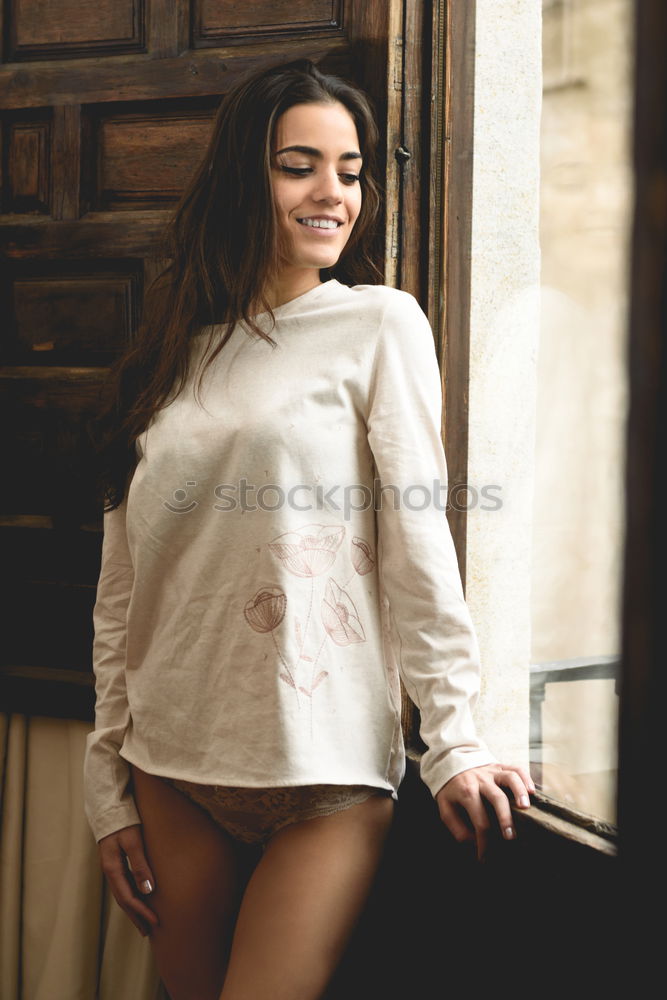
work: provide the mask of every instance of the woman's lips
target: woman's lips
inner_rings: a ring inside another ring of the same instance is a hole
[[[302,230],[309,232],[321,237],[330,238],[338,234],[342,229],[344,225],[339,225],[333,228],[326,228],[310,226],[305,223],[301,222],[297,219],[297,223]]]

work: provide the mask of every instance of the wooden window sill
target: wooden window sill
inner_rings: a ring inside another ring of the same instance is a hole
[[[558,836],[592,851],[612,857],[617,856],[616,832],[614,827],[610,824],[576,812],[560,805],[538,791],[532,798],[533,804],[529,810],[513,808],[513,813],[520,836],[521,828],[538,827],[546,833]]]

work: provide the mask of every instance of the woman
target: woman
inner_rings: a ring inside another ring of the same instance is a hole
[[[302,61],[262,71],[237,85],[221,104],[208,152],[176,212],[170,235],[173,263],[151,291],[140,338],[120,362],[102,452],[108,507],[95,614],[96,727],[88,741],[85,770],[86,808],[113,896],[142,933],[150,933],[158,968],[172,998],[314,998],[321,995],[339,960],[375,876],[405,766],[400,720],[399,675],[421,711],[422,777],[435,798],[442,819],[457,840],[475,839],[481,858],[489,825],[484,800],[491,803],[506,839],[514,836],[507,788],[520,807],[529,806],[530,778],[521,768],[500,766],[475,733],[470,713],[478,691],[478,652],[444,511],[446,467],[440,436],[440,380],[430,325],[412,295],[374,283],[369,247],[380,201],[373,171],[377,132],[367,100],[356,88]],[[244,875],[247,844],[255,851],[249,882]]]

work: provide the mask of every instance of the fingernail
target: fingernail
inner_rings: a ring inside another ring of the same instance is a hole
[[[511,826],[505,828],[504,833],[506,838],[509,839],[513,839],[515,835],[514,830]]]
[[[523,795],[519,797],[519,805],[522,807],[529,807],[530,805],[530,801],[528,797],[529,796]]]
[[[147,894],[151,893],[153,891],[153,887],[150,880],[145,880],[140,883],[140,889],[142,893]]]

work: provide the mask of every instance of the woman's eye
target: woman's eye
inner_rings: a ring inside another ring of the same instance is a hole
[[[280,168],[282,171],[294,176],[304,177],[313,172],[313,167],[293,167],[282,164]],[[343,183],[347,185],[351,185],[357,183],[359,180],[359,175],[350,173],[344,173],[339,175]]]

